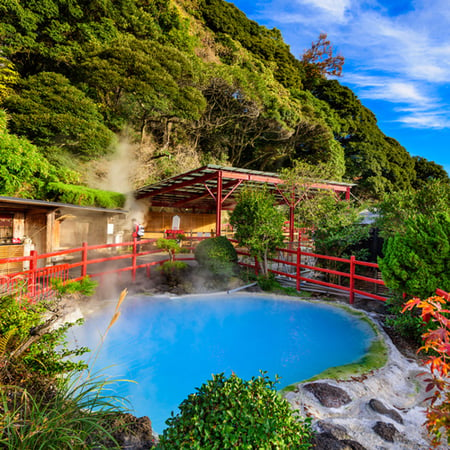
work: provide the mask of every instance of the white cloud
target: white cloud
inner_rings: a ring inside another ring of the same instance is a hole
[[[439,129],[450,128],[450,121],[446,115],[441,114],[433,112],[417,112],[404,116],[400,116],[397,121],[406,125],[414,128],[433,129]]]
[[[450,127],[450,123],[442,114],[442,107],[449,110],[446,84],[450,83],[450,10],[448,0],[410,0],[409,9],[401,11],[395,2],[381,4],[374,0],[274,0],[260,3],[267,6],[260,12],[274,27],[284,23],[283,35],[288,36],[294,54],[301,54],[321,32],[326,32],[332,43],[346,59],[343,82],[350,85],[361,98],[382,100],[393,103],[404,104],[406,110],[399,112],[398,121],[409,127]],[[415,107],[421,110],[420,114],[414,112]]]
[[[349,9],[351,1],[349,0],[303,0],[303,2],[301,1],[298,3],[305,3],[310,5],[317,9],[321,10],[335,20],[343,21],[345,16],[346,11]]]

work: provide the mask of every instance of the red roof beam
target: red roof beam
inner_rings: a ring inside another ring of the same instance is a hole
[[[135,197],[138,198],[153,197],[159,194],[163,194],[181,188],[195,184],[201,183],[216,177],[217,176],[216,172],[204,175],[200,177],[194,177],[193,179],[167,186],[156,190],[152,192],[145,193],[139,194]]]

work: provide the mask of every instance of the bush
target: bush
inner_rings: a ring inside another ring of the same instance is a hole
[[[379,265],[384,281],[390,289],[399,294],[406,293],[410,296],[416,296],[424,298],[434,294],[437,288],[450,291],[450,215],[443,213],[437,213],[430,216],[419,214],[413,218],[408,218],[405,222],[405,230],[388,238],[383,247],[384,257],[379,260]]]
[[[186,270],[188,266],[185,262],[181,261],[166,261],[157,269],[160,270],[169,286],[176,286],[182,282],[185,275]]]
[[[160,438],[161,449],[203,449],[260,448],[264,449],[278,448],[309,449],[312,433],[309,418],[298,420],[296,413],[291,410],[288,402],[278,394],[274,387],[275,383],[263,374],[246,382],[233,374],[228,379],[222,374],[218,374],[199,388],[195,394],[191,394],[180,404],[180,413],[166,420],[168,427]]]
[[[97,377],[92,377],[77,384],[62,384],[49,399],[43,395],[31,394],[27,389],[11,386],[0,386],[0,409],[2,420],[0,428],[0,448],[9,450],[26,449],[80,449],[85,448],[108,449],[121,449],[113,434],[119,430],[114,420],[124,409],[119,403],[124,400],[108,395],[108,390],[112,390],[111,381],[107,381]]]
[[[21,381],[26,382],[33,379],[53,379],[58,375],[85,368],[85,364],[81,362],[74,362],[67,358],[73,355],[77,356],[87,352],[86,348],[71,350],[67,348],[66,333],[70,327],[81,322],[67,323],[56,329],[51,329],[50,325],[57,315],[51,311],[54,305],[50,302],[41,302],[34,304],[29,303],[28,298],[5,296],[0,298],[0,342],[2,343],[0,351],[0,382],[4,383]]]
[[[238,260],[236,250],[228,239],[222,236],[217,236],[217,237],[204,240],[199,243],[195,250],[195,257],[200,266],[205,267],[213,273],[219,275],[230,277],[233,273],[235,265]]]

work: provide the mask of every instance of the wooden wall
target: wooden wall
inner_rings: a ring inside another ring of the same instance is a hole
[[[181,213],[162,211],[163,212],[149,211],[146,216],[144,225],[146,233],[145,237],[149,238],[154,237],[161,237],[164,230],[172,229],[172,220],[175,215],[180,216],[180,225],[179,229],[188,234],[192,233],[195,237],[198,233],[215,233],[215,225],[216,218],[215,214],[195,213]]]

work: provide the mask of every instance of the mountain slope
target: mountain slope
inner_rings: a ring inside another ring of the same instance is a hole
[[[374,114],[364,107],[352,91],[311,68],[310,64],[294,58],[277,29],[270,30],[250,20],[232,4],[219,0],[131,0],[124,2],[47,0],[43,2],[7,0],[0,5],[0,107],[7,111],[9,133],[36,143],[40,155],[55,169],[77,171],[79,184],[99,188],[108,176],[106,166],[117,150],[118,140],[128,146],[121,166],[132,168],[132,187],[159,179],[210,162],[264,170],[275,170],[291,166],[299,159],[315,165],[322,164],[335,179],[357,180],[359,195],[377,198],[389,191],[408,188],[417,182],[416,162],[400,144],[379,131]],[[427,161],[433,173],[439,173],[439,166]],[[47,196],[45,189],[34,195]]]

